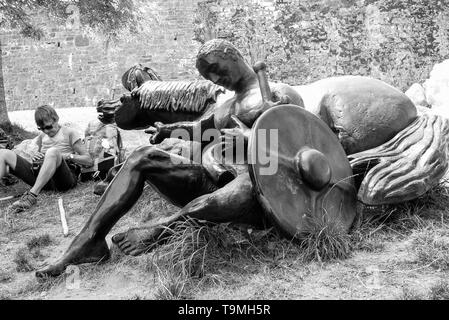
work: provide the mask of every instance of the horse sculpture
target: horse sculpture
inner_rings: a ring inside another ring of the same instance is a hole
[[[131,93],[122,95],[119,99],[111,100],[100,100],[97,105],[97,111],[101,114],[114,114],[116,124],[121,128],[126,130],[135,129],[143,129],[153,125],[156,122],[171,123],[181,121],[192,121],[204,115],[206,111],[212,108],[215,104],[219,95],[225,92],[225,89],[206,80],[186,81],[162,81],[159,75],[155,71],[148,67],[144,67],[140,64],[136,64],[125,72],[122,77],[122,85]]]

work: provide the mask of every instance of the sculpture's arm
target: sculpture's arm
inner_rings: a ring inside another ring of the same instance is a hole
[[[255,106],[245,113],[239,114],[238,118],[249,127],[252,127],[253,124],[261,114],[273,107],[280,105],[287,104],[292,104],[304,107],[303,101],[301,97],[291,86],[283,84],[270,84],[271,88],[269,95],[270,99],[262,101],[259,105]]]
[[[144,131],[147,133],[152,134],[150,141],[153,144],[157,144],[163,141],[164,139],[172,137],[175,138],[184,138],[188,137],[190,141],[194,140],[197,136],[200,140],[205,130],[210,129],[215,127],[214,122],[214,114],[212,113],[196,121],[190,122],[188,121],[178,122],[170,124],[163,124],[157,121],[154,126],[149,128]]]

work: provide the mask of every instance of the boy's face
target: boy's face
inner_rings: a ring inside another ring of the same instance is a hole
[[[46,134],[50,137],[54,137],[57,133],[59,130],[59,126],[58,121],[54,121],[53,119],[44,119],[43,122],[42,126],[38,126],[38,129]]]

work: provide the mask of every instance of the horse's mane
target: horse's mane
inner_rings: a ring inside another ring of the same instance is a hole
[[[197,80],[195,81],[148,81],[144,83],[138,88],[132,91],[131,96],[138,96],[141,108],[145,109],[162,110],[174,112],[179,111],[197,113],[204,113],[211,105],[215,103],[219,94],[225,92],[224,88],[218,86],[207,80]]]

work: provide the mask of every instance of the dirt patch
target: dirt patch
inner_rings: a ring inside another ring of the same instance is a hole
[[[208,253],[204,258],[216,264],[204,274],[180,288],[180,296],[196,299],[404,299],[410,297],[425,299],[431,297],[431,292],[445,290],[441,283],[448,279],[448,268],[443,268],[441,264],[432,264],[432,257],[421,258],[416,246],[418,239],[423,239],[423,234],[441,236],[448,232],[446,211],[434,210],[435,216],[422,218],[423,225],[410,228],[405,234],[391,224],[374,232],[377,237],[369,240],[380,242],[381,246],[355,250],[348,259],[328,262],[306,262],[292,255],[269,256],[274,252],[279,252],[283,246],[275,247],[266,252],[263,246],[278,245],[267,242],[255,247],[264,252],[262,256],[249,252],[250,248],[241,245],[246,240],[244,235],[222,251]],[[123,218],[106,238],[112,249],[112,259],[100,265],[84,265],[79,268],[79,282],[73,282],[74,271],[70,270],[66,275],[52,282],[39,283],[34,276],[34,272],[26,269],[17,270],[17,257],[20,250],[25,251],[24,259],[34,269],[58,258],[84,224],[95,207],[98,197],[92,194],[93,182],[80,184],[76,189],[63,194],[43,193],[36,208],[5,220],[3,213],[8,202],[0,203],[2,214],[0,240],[0,297],[18,299],[153,299],[161,297],[161,282],[167,283],[163,269],[158,270],[152,267],[152,254],[135,257],[123,256],[110,242],[110,236],[116,233],[138,225],[162,212],[167,212],[174,209],[149,188],[145,189],[144,194],[132,211]],[[68,237],[63,237],[56,199],[61,196],[64,200],[64,205],[67,212],[70,232]],[[168,279],[173,284],[183,285],[177,279]],[[435,257],[441,260],[441,251]],[[31,250],[27,244],[34,243]],[[245,249],[236,252],[237,247]],[[214,256],[222,253],[222,258]]]
[[[267,233],[237,229],[231,226],[224,226],[207,229],[209,242],[200,262],[201,270],[187,275],[173,273],[168,264],[154,264],[157,251],[137,257],[124,256],[111,243],[110,236],[177,209],[158,196],[150,187],[146,187],[141,198],[131,211],[118,222],[106,239],[112,251],[111,259],[99,265],[84,265],[71,269],[62,277],[49,281],[39,282],[34,275],[34,271],[44,265],[55,260],[62,254],[93,212],[99,198],[92,193],[94,182],[87,182],[66,193],[45,192],[40,195],[37,206],[29,211],[12,216],[6,215],[6,209],[14,200],[0,201],[0,298],[7,299],[166,299],[170,298],[213,299],[436,299],[447,297],[449,287],[446,282],[449,277],[449,223],[449,192],[446,186],[420,200],[396,208],[385,219],[377,219],[366,227],[360,227],[351,234],[353,242],[349,258],[324,262],[304,260],[300,250],[291,247]],[[64,238],[58,211],[57,197],[62,197],[68,217],[69,235]],[[11,185],[0,185],[0,198],[9,195],[22,194],[28,187],[21,182]],[[124,134],[129,150],[147,141],[147,136],[140,133]],[[167,245],[160,248],[159,253],[169,254]],[[213,242],[220,244],[214,247]]]

